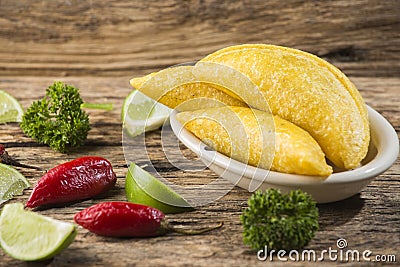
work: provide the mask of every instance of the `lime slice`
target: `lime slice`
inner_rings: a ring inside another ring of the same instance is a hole
[[[193,209],[188,202],[166,185],[150,174],[135,164],[133,162],[129,167],[125,182],[125,189],[127,200],[134,203],[150,206],[158,209],[165,213],[177,213],[191,210]]]
[[[13,168],[7,165],[0,163],[0,204],[10,199],[14,196],[18,195],[22,195],[24,189],[29,188],[30,184],[23,175]]]
[[[144,132],[155,130],[162,126],[169,116],[172,111],[173,110],[157,102],[138,91],[134,90],[125,99],[121,114],[124,128],[133,137],[141,134]]]
[[[13,122],[21,122],[22,120],[23,110],[21,106],[17,100],[12,96],[4,91],[0,90],[0,123]]]
[[[0,217],[0,243],[5,252],[14,258],[26,261],[32,261],[43,260],[51,258],[70,245],[76,236],[76,229],[74,224],[60,221],[38,214],[34,212],[25,210],[22,203],[5,204]]]

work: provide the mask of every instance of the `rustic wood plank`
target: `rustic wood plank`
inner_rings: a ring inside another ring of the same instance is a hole
[[[345,1],[257,0],[231,1],[204,0],[94,1],[60,0],[54,1],[0,0],[0,88],[14,95],[26,109],[34,99],[44,96],[44,89],[57,79],[80,87],[83,100],[90,102],[112,102],[115,108],[110,112],[88,110],[92,128],[84,146],[67,154],[57,153],[25,136],[16,123],[0,124],[0,143],[5,144],[9,153],[22,162],[37,165],[47,169],[66,161],[85,155],[98,155],[107,157],[112,163],[118,179],[115,188],[95,199],[85,201],[62,208],[54,208],[37,212],[59,219],[72,222],[75,213],[95,203],[107,200],[125,200],[124,179],[127,171],[126,152],[123,147],[120,111],[125,97],[132,89],[129,85],[129,79],[179,63],[197,60],[220,48],[240,43],[270,43],[298,48],[323,57],[344,71],[358,87],[367,104],[385,116],[400,136],[400,37],[400,2],[395,0],[382,1],[370,0]],[[190,237],[173,234],[151,239],[120,239],[99,237],[81,228],[74,243],[51,261],[27,265],[49,266],[264,266],[270,262],[258,262],[255,253],[243,245],[239,217],[251,193],[236,187],[231,192],[218,200],[188,213],[168,215],[172,223],[186,226],[205,225],[222,220],[225,224],[221,230],[200,236]],[[376,178],[358,195],[340,202],[320,205],[320,230],[307,248],[319,251],[331,247],[335,249],[337,238],[346,238],[351,249],[372,250],[374,254],[394,254],[399,262],[400,228],[400,159],[390,169]],[[159,172],[171,182],[181,185],[197,185],[218,178],[209,170],[186,172],[170,164],[166,158],[160,145],[159,130],[146,135],[146,154],[143,150],[141,137],[135,139],[129,149],[140,165],[153,164]],[[26,266],[26,263],[15,261],[0,249],[1,266]],[[41,177],[42,172],[19,169],[33,185]],[[188,149],[178,146],[185,157],[192,160],[197,158]],[[26,202],[30,189],[12,201]],[[294,266],[305,266],[307,262],[290,262]],[[167,150],[176,149],[170,140]],[[279,266],[287,264],[276,260],[274,264]]]
[[[0,5],[0,75],[71,76],[89,75],[96,76],[133,76],[143,74],[147,71],[184,62],[197,60],[218,49],[229,45],[247,43],[269,43],[298,48],[311,52],[327,59],[342,69],[346,74],[361,76],[389,76],[398,77],[400,73],[400,38],[398,38],[400,25],[400,2],[395,0],[381,1],[358,0],[354,1],[341,0],[337,1],[300,1],[296,0],[284,1],[275,0],[265,1],[252,0],[240,1],[193,0],[187,1],[172,0],[162,1],[134,1],[124,2],[115,0],[109,1],[57,1],[1,0]]]
[[[257,261],[257,256],[242,243],[242,230],[239,217],[251,193],[236,187],[230,193],[218,200],[188,213],[168,215],[168,219],[173,223],[187,227],[208,225],[222,220],[225,224],[221,230],[194,237],[172,234],[161,237],[146,239],[129,239],[107,238],[94,235],[81,228],[76,239],[69,248],[49,262],[34,264],[38,266],[73,266],[77,265],[94,266],[102,265],[119,266],[263,266],[269,263]],[[45,146],[36,144],[33,140],[24,136],[16,123],[0,125],[0,142],[5,144],[10,154],[24,163],[37,165],[47,169],[66,161],[84,155],[98,155],[107,157],[112,163],[118,179],[116,187],[109,192],[95,199],[85,201],[62,208],[54,208],[37,212],[62,220],[72,222],[75,213],[95,203],[108,200],[125,200],[124,189],[124,180],[127,170],[122,143],[120,112],[124,97],[132,90],[127,83],[130,77],[63,77],[63,81],[74,84],[79,87],[85,100],[98,102],[107,101],[114,103],[115,109],[110,112],[90,110],[90,119],[93,126],[87,143],[84,147],[66,155],[55,152]],[[379,176],[358,195],[346,200],[335,203],[320,205],[320,230],[307,248],[319,251],[331,247],[336,249],[336,240],[341,237],[347,239],[350,248],[362,251],[366,249],[372,250],[376,254],[396,254],[399,258],[400,232],[400,205],[400,159],[388,171]],[[380,112],[391,122],[399,135],[400,129],[400,120],[398,111],[400,78],[350,77],[360,90],[367,103]],[[175,183],[190,184],[195,179],[200,183],[217,177],[211,171],[207,170],[195,173],[188,173],[169,166],[160,148],[159,131],[147,134],[146,140],[153,162],[159,171]],[[10,77],[0,77],[0,84],[2,88],[15,96],[26,108],[34,99],[43,96],[45,87],[60,77]],[[0,249],[1,266],[26,266],[26,264],[12,259]],[[29,170],[19,169],[33,184],[42,176],[41,172]],[[32,190],[27,190],[23,195],[10,202],[25,202]],[[130,148],[136,153],[146,156],[137,143]],[[304,266],[305,262],[296,262],[292,266]],[[145,164],[147,158],[143,157],[139,163]],[[277,266],[285,264],[275,260]],[[190,152],[186,149],[186,152],[190,158]]]

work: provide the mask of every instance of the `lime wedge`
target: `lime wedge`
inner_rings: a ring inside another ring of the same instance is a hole
[[[29,183],[24,176],[15,169],[7,165],[0,163],[0,204],[10,199],[14,196],[18,195],[22,195],[24,189],[29,188],[30,184]]]
[[[162,126],[169,116],[172,111],[173,110],[157,102],[138,91],[134,90],[125,99],[121,114],[124,129],[133,137],[141,134],[144,132],[155,130]]]
[[[166,185],[150,174],[135,164],[133,162],[129,167],[125,182],[125,189],[127,200],[134,203],[150,206],[158,209],[165,213],[177,213],[191,210],[193,209],[187,201]]]
[[[21,106],[17,100],[12,96],[4,91],[0,90],[0,123],[13,122],[21,122],[22,120],[23,110]]]
[[[22,203],[5,204],[0,217],[0,243],[5,252],[14,258],[26,261],[35,261],[48,259],[53,257],[71,244],[76,235],[76,229],[74,224],[60,221],[38,214],[34,212],[25,210]]]

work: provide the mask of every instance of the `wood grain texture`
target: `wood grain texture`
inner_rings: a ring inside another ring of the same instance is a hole
[[[51,261],[34,265],[39,266],[221,266],[265,266],[268,262],[259,262],[255,254],[242,243],[242,230],[239,217],[251,193],[236,187],[231,192],[215,202],[199,208],[192,212],[167,216],[172,223],[187,227],[204,226],[222,220],[225,224],[221,230],[198,236],[182,236],[174,234],[150,239],[123,239],[99,237],[81,228],[76,239],[72,245]],[[42,214],[66,221],[72,222],[75,213],[95,203],[108,200],[125,200],[124,187],[124,180],[127,170],[125,156],[122,146],[122,132],[120,120],[120,111],[124,98],[131,89],[125,84],[129,77],[69,77],[62,80],[80,87],[83,98],[87,101],[104,101],[111,102],[116,106],[112,112],[90,111],[90,118],[92,127],[85,146],[67,155],[57,153],[45,146],[39,145],[24,135],[16,122],[0,126],[0,143],[5,144],[10,154],[24,163],[35,164],[47,169],[56,165],[83,155],[97,155],[106,156],[113,164],[118,180],[114,189],[98,198],[77,203],[70,206],[39,211]],[[346,238],[350,248],[362,251],[366,249],[372,250],[374,254],[394,254],[399,258],[400,232],[400,205],[400,161],[398,160],[389,170],[379,176],[358,195],[346,200],[330,204],[319,205],[320,215],[320,229],[307,248],[319,251],[331,247],[335,249],[337,238]],[[400,84],[400,78],[357,78],[350,78],[359,88],[367,103],[385,116],[399,133],[400,125],[398,106],[400,102],[398,91]],[[146,135],[146,146],[151,157],[152,164],[168,179],[179,184],[202,183],[218,177],[209,170],[189,173],[171,167],[160,147],[159,130]],[[17,97],[25,108],[30,102],[42,95],[46,86],[59,77],[11,77],[0,77],[2,87]],[[12,259],[1,250],[1,266],[25,266],[25,264]],[[19,169],[33,184],[41,177],[41,172]],[[147,164],[145,154],[138,142],[130,147],[136,153],[143,157],[138,164]],[[12,201],[26,202],[31,191],[27,190],[23,195]],[[292,262],[292,266],[304,266],[305,262]],[[189,150],[183,147],[184,154],[192,154]],[[275,261],[278,266],[285,264]]]
[[[184,1],[174,0],[126,1],[58,0],[54,1],[0,0],[0,75],[30,75],[49,76],[56,75],[131,76],[143,74],[147,71],[183,62],[197,60],[218,49],[229,45],[247,43],[268,43],[287,46],[305,50],[325,58],[341,68],[347,75],[368,76],[389,76],[398,77],[400,73],[400,40],[399,36],[400,20],[400,2],[395,0],[381,1],[376,0],[338,1],[300,1],[296,0],[284,1],[277,0],[261,1],[250,0],[240,1],[194,0]]]
[[[322,56],[344,71],[356,85],[367,103],[387,118],[400,136],[400,37],[400,1],[358,0],[354,1],[248,0],[239,1],[189,0],[141,1],[95,0],[0,0],[0,88],[15,96],[25,108],[34,100],[43,96],[46,88],[57,79],[79,87],[84,100],[88,102],[113,102],[114,110],[110,112],[89,110],[92,129],[84,146],[67,154],[57,153],[25,136],[16,123],[0,124],[0,141],[12,156],[24,163],[37,165],[47,169],[82,155],[99,155],[109,158],[119,179],[114,189],[98,198],[81,202],[62,208],[54,208],[38,212],[58,219],[71,222],[75,213],[95,203],[108,200],[125,200],[124,179],[127,172],[126,154],[136,155],[139,165],[151,164],[170,181],[181,185],[205,183],[218,177],[209,170],[191,172],[180,170],[167,160],[160,143],[160,131],[152,132],[129,143],[129,150],[124,150],[120,114],[124,99],[132,89],[129,85],[129,79],[182,62],[197,60],[218,49],[229,45],[247,43],[270,43],[298,48]],[[167,216],[172,223],[187,227],[207,225],[222,220],[225,224],[222,229],[199,236],[183,236],[174,234],[148,239],[121,239],[100,237],[80,228],[76,239],[70,247],[50,261],[28,264],[14,260],[0,249],[0,266],[224,266],[265,266],[271,262],[258,262],[256,254],[242,244],[242,230],[239,217],[250,195],[248,191],[235,187],[229,194],[192,212]],[[320,205],[320,229],[307,248],[319,251],[331,247],[335,250],[337,238],[346,238],[350,249],[371,250],[374,254],[395,254],[398,263],[400,259],[400,159],[390,169],[376,178],[358,195],[340,202]],[[19,169],[33,185],[41,177],[42,172]],[[186,147],[177,145],[188,160],[196,158]],[[26,202],[31,189],[10,202]],[[291,267],[311,264],[307,262],[290,262]],[[172,151],[174,142],[169,139],[165,151]],[[282,266],[288,263],[275,260],[273,265]],[[325,265],[337,265],[325,259]],[[143,141],[146,145],[147,153],[143,149]],[[353,262],[343,264],[353,266]]]

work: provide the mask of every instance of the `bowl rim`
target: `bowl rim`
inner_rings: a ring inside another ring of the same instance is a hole
[[[224,169],[244,177],[255,179],[258,182],[267,182],[271,184],[291,186],[309,185],[334,184],[361,182],[373,178],[387,170],[397,159],[399,152],[399,140],[396,132],[389,122],[380,114],[368,105],[366,105],[369,117],[371,136],[371,141],[375,146],[377,150],[376,156],[369,162],[362,166],[355,169],[334,173],[327,178],[323,177],[281,173],[251,166],[228,157],[216,151],[210,149],[199,139],[186,129],[183,126],[176,118],[177,110],[173,110],[170,116],[170,123],[174,133],[180,141],[197,155],[204,161],[208,162],[207,166],[215,164]]]

